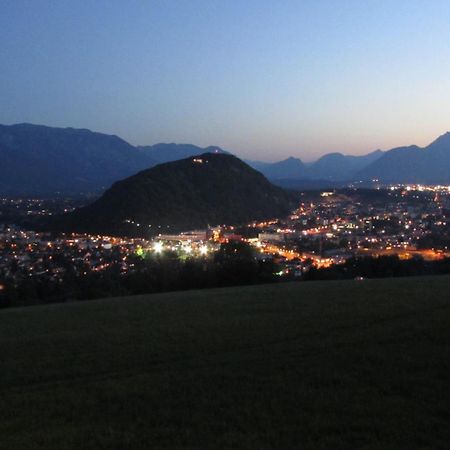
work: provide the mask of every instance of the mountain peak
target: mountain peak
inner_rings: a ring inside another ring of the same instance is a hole
[[[205,151],[205,152],[217,154],[228,154],[230,153],[217,146],[209,146],[204,149]]]
[[[290,156],[283,161],[288,162],[302,162],[300,158],[295,157],[291,156]]]
[[[333,160],[345,158],[345,155],[339,152],[332,152],[324,155],[317,160],[318,163],[318,161],[329,160]]]
[[[446,132],[438,137],[438,138],[426,147],[428,149],[437,147],[441,147],[445,146],[446,147],[450,150],[450,132]]]

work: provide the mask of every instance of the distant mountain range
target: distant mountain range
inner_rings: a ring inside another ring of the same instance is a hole
[[[384,153],[383,156],[358,172],[355,176],[362,180],[367,181],[375,179],[385,183],[399,182],[404,183],[410,182],[411,183],[450,184],[450,133],[448,132],[441,136],[425,148],[414,146],[396,148]]]
[[[229,153],[217,147],[208,147],[204,149],[193,145],[175,144],[157,144],[152,146],[140,147],[133,146],[117,136],[93,132],[87,129],[59,128],[28,124],[0,125],[0,195],[35,195],[99,193],[110,187],[112,183],[163,162],[171,161],[206,152],[217,153]]]
[[[366,167],[383,155],[382,150],[378,150],[363,156],[358,156],[344,155],[340,153],[331,153],[323,156],[315,162],[308,164],[303,163],[299,158],[290,157],[280,162],[270,163],[255,161],[246,161],[249,165],[262,172],[265,176],[274,181],[284,184],[289,180],[316,181],[323,182],[338,182],[354,180],[360,170]]]
[[[26,124],[20,124],[9,126],[0,126],[0,193],[5,194],[16,194],[37,195],[42,194],[87,192],[104,190],[115,181],[133,174],[144,168],[155,165],[156,161],[117,136],[107,135],[83,129],[63,128],[56,128]]]
[[[272,180],[277,180],[286,178],[303,179],[307,172],[307,168],[301,160],[293,157],[290,157],[281,161],[272,163],[257,161],[245,160],[245,162],[255,169],[261,172],[268,178]]]
[[[28,124],[0,125],[0,195],[31,195],[93,193],[101,193],[114,182],[161,163],[169,162],[204,153],[231,154],[217,146],[203,148],[188,144],[158,144],[150,146],[133,146],[117,136],[93,132],[85,129],[57,128]],[[252,167],[262,173],[275,184],[295,189],[319,188],[326,186],[341,186],[354,181],[370,182],[375,179],[385,183],[408,182],[437,183],[450,184],[450,134],[446,133],[424,149],[414,146],[398,148],[383,152],[379,150],[363,156],[354,156],[332,153],[325,155],[313,163],[303,163],[300,159],[292,157],[277,162],[245,161]]]
[[[281,188],[273,185],[260,173],[232,155],[216,153],[207,153],[202,155],[162,164],[139,173],[124,180],[117,182],[96,201],[90,205],[59,217],[50,218],[50,229],[81,231],[119,235],[149,236],[153,234],[198,228],[204,228],[208,225],[229,224],[242,224],[250,221],[278,217],[288,214],[294,206],[293,196]]]
[[[327,179],[335,181],[343,181],[354,180],[357,176],[358,172],[383,156],[384,153],[380,150],[373,151],[374,152],[361,156],[344,155],[340,153],[331,153],[324,156],[310,166],[308,172],[309,172],[305,178],[310,179]]]

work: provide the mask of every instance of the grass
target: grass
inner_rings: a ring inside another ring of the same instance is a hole
[[[0,449],[170,449],[174,448],[235,449],[447,449],[450,441],[450,277],[333,282],[310,282],[185,292],[5,310],[0,312]]]

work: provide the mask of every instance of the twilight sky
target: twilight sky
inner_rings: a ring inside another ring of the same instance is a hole
[[[27,122],[57,126],[80,127],[118,135],[134,144],[173,142],[221,146],[249,159],[277,160],[292,155],[309,161],[331,151],[355,154],[409,144],[425,145],[450,128],[450,1],[446,0],[281,0],[126,0],[0,0],[0,124]]]

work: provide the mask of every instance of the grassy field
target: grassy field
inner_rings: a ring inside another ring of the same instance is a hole
[[[450,277],[297,283],[196,291],[58,305],[0,310],[0,449],[163,449],[168,448],[241,449],[448,449],[450,444]]]

